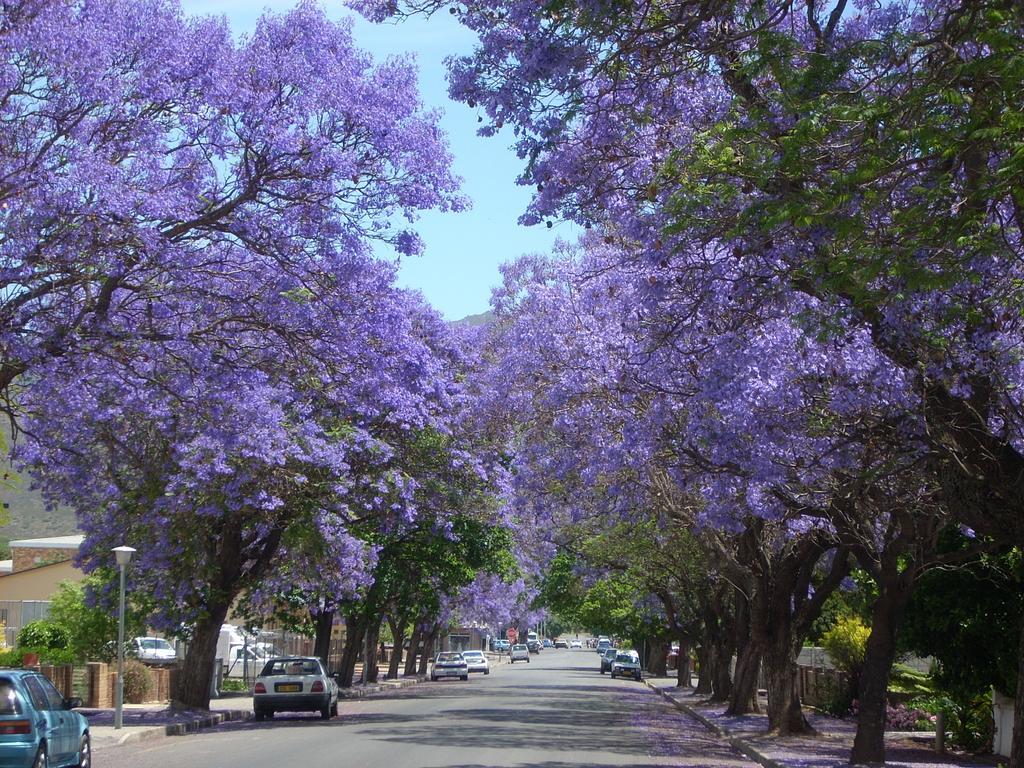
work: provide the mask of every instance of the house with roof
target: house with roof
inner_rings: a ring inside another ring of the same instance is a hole
[[[10,560],[0,562],[0,621],[5,627],[6,645],[12,645],[20,627],[34,620],[48,615],[50,598],[56,593],[61,582],[82,580],[85,574],[74,565],[74,559],[84,539],[83,535],[71,535],[15,540],[9,542],[12,556]]]

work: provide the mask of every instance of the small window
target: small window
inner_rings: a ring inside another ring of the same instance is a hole
[[[22,679],[28,692],[30,701],[35,709],[41,711],[45,711],[50,709],[50,705],[45,690],[39,681],[39,676],[29,676]]]
[[[43,688],[47,697],[49,704],[49,709],[54,710],[63,710],[65,707],[65,700],[63,695],[53,684],[50,680],[44,677],[40,677],[39,681]]]
[[[17,691],[12,680],[8,678],[0,678],[0,716],[5,715],[16,715],[21,714],[20,703]]]

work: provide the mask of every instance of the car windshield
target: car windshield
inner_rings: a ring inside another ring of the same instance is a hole
[[[615,656],[615,655],[619,652],[615,649],[610,648],[605,650],[605,655],[609,658],[611,658]]]
[[[448,662],[461,661],[463,657],[461,653],[448,652],[450,653],[442,653],[438,654],[437,659],[438,662]]]
[[[514,651],[515,650],[528,650],[527,646],[522,644],[517,644],[512,647]]]
[[[159,638],[145,638],[140,641],[141,648],[148,650],[169,650],[173,651],[173,648],[167,640]]]
[[[462,653],[465,658],[479,658],[483,656],[483,653],[480,651],[467,651]]]
[[[8,678],[0,678],[0,715],[13,715],[20,714],[20,705],[18,696],[12,680]]]
[[[615,658],[616,662],[625,663],[632,663],[635,661],[632,655],[627,653],[620,653]]]
[[[263,677],[271,676],[300,675],[317,675],[321,674],[320,666],[318,661],[314,659],[285,659],[276,659],[268,662],[261,673]]]

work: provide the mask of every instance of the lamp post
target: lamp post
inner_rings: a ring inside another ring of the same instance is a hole
[[[124,631],[125,609],[125,584],[126,568],[136,550],[127,546],[120,546],[113,549],[120,572],[119,615],[118,620],[117,671],[117,682],[115,696],[114,729],[121,729],[123,721],[123,709],[124,687],[123,675],[124,665]]]

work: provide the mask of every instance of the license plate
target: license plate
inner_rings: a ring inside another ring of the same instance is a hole
[[[276,692],[299,692],[302,688],[301,684],[285,683],[287,684],[278,684],[274,687]]]

